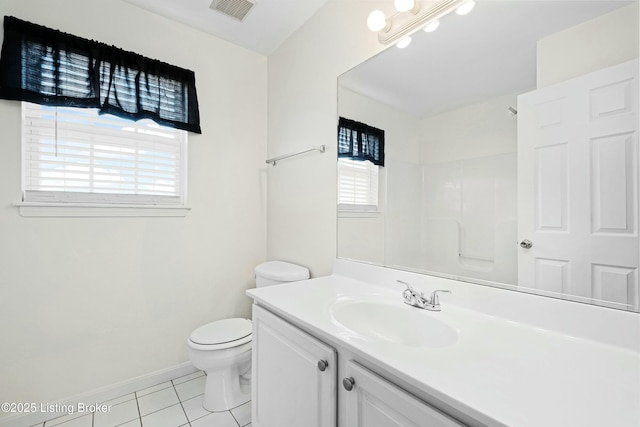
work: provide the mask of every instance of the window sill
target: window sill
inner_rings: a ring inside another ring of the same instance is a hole
[[[381,215],[381,211],[363,210],[338,210],[338,218],[376,218]]]
[[[26,217],[186,217],[190,210],[190,208],[183,206],[131,205],[89,204],[65,203],[18,202],[13,204],[18,208],[21,216]]]

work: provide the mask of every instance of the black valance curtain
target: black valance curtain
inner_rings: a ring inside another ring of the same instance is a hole
[[[343,157],[358,160],[370,160],[374,165],[384,166],[384,147],[385,141],[384,130],[379,129],[356,121],[340,117],[338,128],[338,157]]]
[[[0,59],[0,98],[25,101],[54,106],[99,108],[101,113],[107,113],[133,120],[148,118],[160,124],[201,134],[194,72],[101,43],[85,39],[11,17],[4,16],[4,39]]]

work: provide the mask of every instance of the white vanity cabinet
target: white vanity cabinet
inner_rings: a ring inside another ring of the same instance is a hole
[[[345,420],[346,427],[461,427],[461,424],[349,358],[339,357],[335,349],[261,307],[253,305],[253,348],[252,427],[336,427],[339,420]]]
[[[349,427],[390,427],[394,426],[413,427],[459,427],[463,425],[437,410],[355,362],[349,360],[346,367],[346,377],[342,380],[344,389],[349,389],[345,401],[346,420]]]
[[[334,349],[255,304],[253,308],[252,389],[252,427],[335,427],[337,423],[336,405],[337,383],[337,357]]]

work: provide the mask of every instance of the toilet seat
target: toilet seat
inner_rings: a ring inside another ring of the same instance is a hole
[[[236,318],[230,318],[209,323],[202,326],[193,331],[189,338],[189,345],[193,348],[205,350],[218,350],[235,347],[245,344],[251,341],[252,337],[252,323],[250,319]]]

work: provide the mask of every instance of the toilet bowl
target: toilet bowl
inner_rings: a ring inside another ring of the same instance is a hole
[[[242,405],[250,400],[250,390],[243,388],[240,379],[250,371],[251,365],[251,341],[252,325],[250,319],[230,318],[221,320],[204,325],[193,331],[188,341],[190,359],[195,367],[203,371],[207,374],[203,404],[204,408],[211,412],[224,411]]]
[[[250,401],[251,355],[252,325],[251,320],[240,318],[229,318],[206,324],[193,331],[188,340],[188,350],[192,364],[197,368],[204,371],[207,375],[203,403],[205,409],[212,412],[225,411]],[[256,278],[256,287],[268,286],[282,283],[308,279],[310,270],[297,265],[280,261],[272,261],[258,265],[255,270]]]

